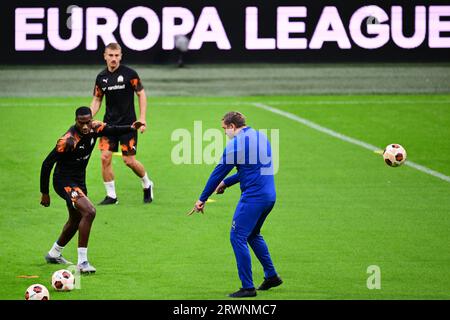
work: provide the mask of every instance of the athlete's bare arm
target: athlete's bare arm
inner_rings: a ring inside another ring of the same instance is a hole
[[[141,121],[142,125],[140,128],[140,132],[143,133],[146,129],[146,119],[147,101],[146,94],[144,88],[136,93],[138,97],[140,114],[139,121],[140,123]]]
[[[92,116],[94,117],[99,110],[101,106],[102,102],[102,97],[94,96],[93,97],[90,107],[92,112]]]

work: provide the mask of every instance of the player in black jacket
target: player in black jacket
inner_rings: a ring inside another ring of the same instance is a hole
[[[71,126],[67,132],[58,140],[55,147],[46,158],[42,164],[40,180],[41,204],[47,208],[50,204],[49,185],[50,175],[55,162],[56,166],[53,175],[53,185],[57,194],[66,201],[69,213],[69,218],[60,235],[45,258],[48,263],[71,264],[62,255],[62,250],[75,234],[79,231],[78,246],[78,262],[77,267],[80,272],[85,273],[96,272],[95,268],[89,264],[87,257],[87,248],[90,231],[96,212],[95,208],[87,196],[87,191],[85,179],[86,169],[97,138],[106,135],[118,135],[135,132],[143,123],[135,122],[131,125],[118,126],[105,124],[99,121],[93,121],[90,107],[81,107],[76,110],[75,125]]]

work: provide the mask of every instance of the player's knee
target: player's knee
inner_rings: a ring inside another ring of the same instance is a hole
[[[230,232],[230,242],[233,246],[236,241],[236,234],[234,232]]]
[[[102,164],[103,166],[107,166],[111,164],[111,162],[112,158],[110,154],[108,154],[102,153],[101,158]]]
[[[239,232],[231,231],[230,234],[230,241],[233,246],[242,245],[242,244],[246,245],[247,239],[247,237],[238,233]]]
[[[93,220],[95,219],[96,213],[96,209],[93,207],[89,207],[91,208],[86,209],[84,216],[88,219],[92,221]]]
[[[251,247],[257,246],[264,242],[264,240],[261,234],[257,233],[259,234],[251,234],[248,238],[247,240]]]
[[[257,237],[257,235],[255,234],[250,234],[247,240],[248,240],[249,243],[253,242]]]
[[[133,167],[135,163],[135,159],[132,157],[123,157],[123,160],[126,166],[131,167]]]

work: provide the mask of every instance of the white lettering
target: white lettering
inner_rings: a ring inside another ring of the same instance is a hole
[[[328,41],[331,42],[337,42],[339,48],[344,49],[351,49],[351,44],[346,32],[345,28],[343,24],[338,11],[336,7],[325,7],[321,14],[320,18],[313,35],[309,47],[312,49],[318,49],[322,48],[324,42]]]
[[[307,49],[307,40],[304,38],[290,38],[290,33],[304,33],[306,29],[304,22],[298,21],[290,21],[291,18],[305,18],[307,15],[307,7],[278,7],[277,12],[277,49]]]
[[[417,6],[415,9],[415,30],[414,34],[410,37],[405,37],[403,34],[403,24],[402,7],[398,6],[393,6],[391,10],[392,38],[395,44],[402,48],[409,49],[415,48],[421,45],[425,39],[426,35],[426,6]]]
[[[196,26],[193,32],[191,40],[189,44],[189,50],[199,50],[204,42],[216,42],[218,48],[222,50],[227,50],[231,49],[231,46],[220,18],[216,8],[214,7],[205,7],[202,11]]]
[[[79,7],[73,7],[71,11],[71,29],[71,36],[67,39],[61,39],[59,32],[59,8],[49,8],[47,12],[48,18],[48,26],[47,30],[49,43],[54,48],[61,51],[69,51],[74,49],[80,45],[83,39],[83,9]]]
[[[367,274],[370,274],[366,282],[366,285],[369,290],[377,289],[381,289],[381,270],[379,266],[375,265],[369,265],[367,269]]]
[[[350,33],[354,42],[364,49],[374,49],[379,48],[386,44],[389,40],[389,25],[381,24],[389,19],[389,18],[384,10],[377,6],[372,5],[359,8],[352,16],[350,20]],[[367,18],[376,19],[377,23],[367,23],[367,33],[370,35],[374,35],[374,37],[366,37],[362,32],[362,24]]]
[[[440,18],[443,17],[450,17],[450,6],[429,6],[429,48],[450,48],[450,37],[445,37],[441,36],[440,32],[450,32],[450,21],[441,21]]]
[[[219,159],[222,154],[223,148],[223,136],[219,130],[213,129],[207,129],[203,135],[203,141],[212,141],[203,149],[203,157],[204,163],[209,164],[213,164],[217,163]]]
[[[202,121],[194,121],[194,136],[193,134],[194,140],[194,159],[193,163],[196,164],[202,164],[202,135]]]
[[[103,40],[104,46],[112,42],[117,42],[113,34],[116,29],[118,25],[118,17],[116,13],[112,9],[106,8],[95,8],[91,7],[86,9],[86,50],[97,50],[98,46],[97,38],[99,37]],[[103,19],[107,22],[104,24],[99,24],[98,21],[99,19]]]
[[[121,38],[125,45],[129,48],[138,51],[143,51],[151,48],[155,45],[159,38],[160,34],[160,22],[158,17],[154,11],[146,7],[138,6],[139,7],[134,7],[126,11],[123,16],[120,23],[120,32]],[[132,31],[132,27],[133,23],[137,18],[141,18],[145,20],[147,24],[147,34],[144,38],[140,39],[136,38]]]
[[[61,7],[51,7],[19,8],[15,9],[15,51],[44,51],[48,43],[55,50],[67,52],[79,48],[84,41],[86,50],[92,51],[103,45],[120,40],[125,47],[133,51],[145,51],[155,47],[161,37],[161,50],[174,50],[178,38],[187,39],[184,47],[193,50],[200,50],[207,41],[215,44],[219,50],[230,50],[232,47],[224,25],[216,8],[209,6],[202,8],[197,22],[190,9],[183,7],[163,7],[161,17],[153,10],[144,6],[130,7],[120,18],[114,9],[105,7],[85,7],[71,6],[66,10],[68,17],[65,24],[69,30],[60,29],[64,22],[60,20]],[[370,50],[380,48],[389,43],[401,49],[413,49],[426,45],[430,48],[450,48],[450,5],[411,6],[408,10],[414,10],[414,17],[404,17],[405,6],[391,6],[384,9],[375,5],[359,7],[351,16],[349,21],[343,21],[337,6],[324,6],[315,26],[316,17],[308,19],[308,6],[281,6],[276,9],[276,21],[259,21],[259,10],[263,10],[264,6],[250,6],[245,8],[245,50],[287,50],[322,49],[327,42],[334,42],[341,49],[350,49],[356,47]],[[275,35],[261,34],[259,22],[276,26]],[[140,18],[146,25],[147,29],[138,27],[140,32],[144,29],[143,35],[138,37],[133,33],[134,27]],[[414,29],[405,28],[404,23],[408,18]],[[310,39],[305,36],[308,29],[312,35]],[[67,38],[62,38],[60,34],[67,34]],[[191,40],[186,38],[190,33]]]
[[[27,20],[30,19],[43,19],[45,15],[45,12],[43,8],[17,8],[15,11],[15,51],[43,51],[45,48],[45,41],[41,39],[27,39],[27,35],[41,35],[43,32],[43,27],[42,23],[28,23]]]
[[[125,89],[125,84],[119,85],[117,84],[113,86],[109,86],[108,89],[107,87],[108,91],[115,90]]]
[[[191,11],[185,8],[181,7],[168,7],[163,9],[162,13],[163,17],[162,19],[163,27],[162,48],[165,50],[173,50],[175,46],[175,37],[179,35],[186,35],[192,31],[194,27],[195,22],[194,17]],[[181,20],[181,24],[175,24],[175,21],[177,18]]]
[[[159,18],[153,10],[145,7],[134,7],[126,11],[120,21],[120,36],[124,44],[129,48],[138,51],[142,51],[147,50],[153,47],[158,40],[161,29],[159,22]],[[144,19],[147,24],[147,35],[141,39],[137,39],[134,35],[132,29],[134,20],[138,18]]]
[[[172,132],[171,141],[181,141],[172,148],[171,157],[172,162],[177,165],[182,164],[191,164],[191,136],[190,132],[186,129],[179,128]]]
[[[245,30],[246,28],[245,43],[246,49],[252,50],[269,49],[275,49],[276,43],[274,38],[258,38],[258,7],[246,7],[246,17]]]

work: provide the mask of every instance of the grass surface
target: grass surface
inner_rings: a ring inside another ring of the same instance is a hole
[[[450,176],[450,95],[320,96],[292,96],[221,97],[193,97],[153,98],[149,101],[149,130],[139,137],[138,158],[146,167],[155,184],[155,202],[143,206],[140,182],[118,157],[113,157],[119,206],[98,207],[89,245],[89,259],[99,269],[96,275],[81,277],[81,289],[66,293],[55,292],[50,285],[51,274],[59,267],[46,264],[43,257],[58,236],[67,217],[65,202],[51,190],[52,204],[48,209],[39,205],[39,175],[41,163],[56,141],[73,122],[75,107],[89,103],[90,98],[0,98],[0,109],[2,145],[0,161],[0,266],[0,299],[22,299],[26,288],[33,283],[43,283],[50,289],[51,299],[222,299],[240,286],[229,236],[232,215],[239,196],[237,185],[207,205],[204,215],[184,216],[201,192],[214,165],[174,165],[170,156],[176,142],[171,141],[171,133],[178,128],[187,128],[192,134],[194,121],[203,120],[203,130],[220,127],[220,119],[228,110],[239,110],[247,116],[248,122],[254,128],[279,129],[280,168],[276,176],[277,203],[262,229],[277,269],[285,282],[281,287],[259,294],[255,299],[450,299],[450,253],[448,249],[450,224],[450,183],[406,166],[394,168],[387,167],[378,154],[321,133],[294,121],[255,107],[252,103],[259,102],[295,114],[336,131],[382,148],[389,143],[400,143],[408,150],[409,159]],[[96,148],[87,170],[87,184],[90,198],[96,204],[105,196],[101,178],[99,152]],[[381,290],[368,290],[366,284],[370,264],[381,267]],[[68,259],[76,262],[76,237],[63,251]],[[253,255],[254,278],[256,286],[263,280],[263,274],[259,264]],[[38,275],[40,279],[19,279],[17,275]]]

